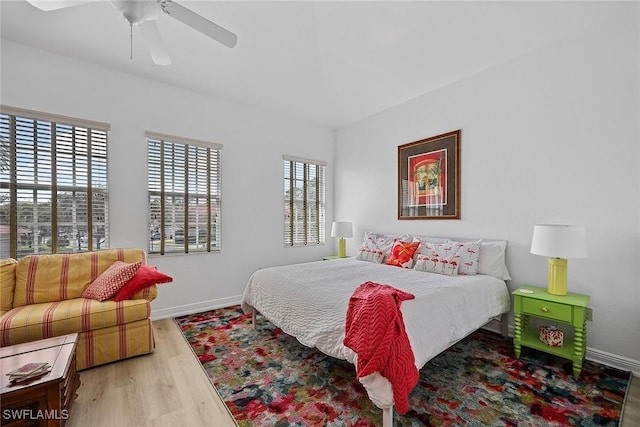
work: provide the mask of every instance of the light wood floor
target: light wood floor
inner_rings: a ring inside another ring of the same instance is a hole
[[[81,386],[78,391],[78,397],[73,406],[67,427],[84,427],[145,426],[162,427],[187,426],[238,427],[232,417],[212,386],[201,365],[184,339],[172,318],[153,322],[156,347],[152,354],[136,357],[86,370],[80,372]]]
[[[205,373],[172,319],[154,321],[156,344],[154,353],[94,368],[80,372],[82,385],[78,391],[79,397],[75,402],[67,425],[71,427],[151,426],[156,427],[180,425],[194,427],[202,426],[233,427],[237,425],[211,385]],[[640,427],[640,377],[634,377],[627,398],[622,427]]]

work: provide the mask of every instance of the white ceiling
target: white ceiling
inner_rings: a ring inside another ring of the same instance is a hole
[[[469,76],[608,19],[606,2],[536,2],[336,1],[208,1],[176,0],[183,5],[239,35],[237,47],[229,49],[162,13],[157,22],[173,64],[168,66],[154,65],[135,26],[133,36],[133,60],[130,59],[130,26],[107,0],[50,12],[40,11],[23,0],[2,0],[0,9],[2,38],[225,99],[305,118],[334,129],[340,128],[423,94]]]

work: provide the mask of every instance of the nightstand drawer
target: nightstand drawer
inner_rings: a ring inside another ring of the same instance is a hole
[[[560,321],[571,323],[572,321],[572,306],[546,301],[529,298],[523,298],[522,305],[522,312],[525,314],[530,314],[541,317],[545,317]]]

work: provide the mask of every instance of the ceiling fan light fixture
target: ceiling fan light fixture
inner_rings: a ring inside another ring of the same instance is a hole
[[[141,0],[111,0],[111,3],[131,25],[136,25],[144,21],[154,20],[159,16],[161,11],[159,3],[155,1]]]

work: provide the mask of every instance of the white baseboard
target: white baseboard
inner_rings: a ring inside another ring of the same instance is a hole
[[[588,360],[599,363],[616,368],[632,372],[635,377],[640,377],[640,361],[635,360],[621,356],[599,350],[587,347],[585,358]]]
[[[164,309],[152,310],[151,315],[151,320],[158,320],[168,318],[172,318],[197,313],[219,308],[232,306],[240,304],[242,300],[242,295],[235,296],[199,302],[199,303],[177,306]]]

